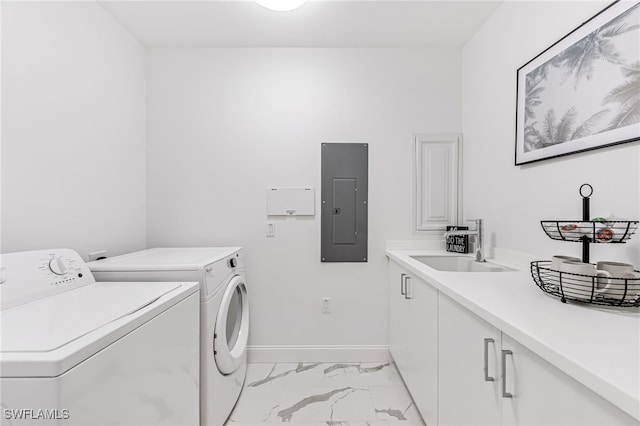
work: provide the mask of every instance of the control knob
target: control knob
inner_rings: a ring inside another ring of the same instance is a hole
[[[229,267],[234,268],[237,266],[237,259],[235,258],[230,258],[228,263],[229,265]]]
[[[67,273],[68,271],[68,267],[64,260],[59,257],[55,257],[50,260],[49,264],[49,268],[54,274],[59,275],[63,275]]]

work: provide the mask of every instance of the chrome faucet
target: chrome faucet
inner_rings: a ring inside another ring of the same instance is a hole
[[[478,262],[486,262],[484,255],[484,228],[482,219],[476,219],[467,221],[475,222],[476,226],[474,230],[468,230],[450,231],[445,233],[445,239],[449,236],[461,236],[466,235],[474,237],[475,259]]]

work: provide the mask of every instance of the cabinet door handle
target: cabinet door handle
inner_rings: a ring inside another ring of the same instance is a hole
[[[493,343],[496,341],[492,338],[485,338],[484,341],[484,380],[488,382],[496,381],[494,377],[489,376],[488,371],[488,347],[489,343]]]
[[[400,289],[401,295],[405,296],[405,287],[404,289],[405,283],[405,279],[407,276],[407,275],[403,273],[401,274],[400,285]]]
[[[506,356],[509,355],[513,356],[513,352],[510,350],[503,350],[501,351],[502,357],[501,355],[502,361],[502,397],[505,398],[513,398],[512,394],[506,391],[507,374],[506,365]]]
[[[405,280],[405,299],[412,299],[412,295],[411,297],[410,292],[411,287],[410,286],[411,282],[410,281],[411,277],[407,276]]]

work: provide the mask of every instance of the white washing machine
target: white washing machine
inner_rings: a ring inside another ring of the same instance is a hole
[[[155,248],[87,263],[98,279],[105,281],[164,281],[185,280],[200,282],[201,313],[200,406],[200,417],[201,425],[221,426],[229,416],[240,394],[246,374],[246,351],[249,327],[249,309],[242,251],[239,247],[207,248]]]
[[[68,249],[55,249],[1,255],[0,304],[0,385],[1,425],[197,425],[199,421],[199,326],[199,287],[196,282],[130,283],[97,283],[78,253]]]

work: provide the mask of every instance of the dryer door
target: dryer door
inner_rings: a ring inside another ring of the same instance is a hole
[[[227,286],[222,298],[216,321],[214,339],[214,357],[218,370],[225,375],[231,374],[241,365],[246,349],[248,336],[249,316],[247,292],[243,276],[234,276]]]

